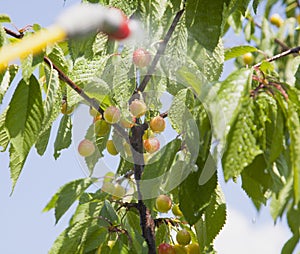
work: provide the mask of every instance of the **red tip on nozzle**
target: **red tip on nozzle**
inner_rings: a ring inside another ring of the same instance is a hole
[[[112,25],[113,26],[106,26],[106,32],[108,35],[110,39],[118,40],[122,40],[127,38],[130,34],[129,20],[127,16],[119,9],[115,8],[110,8],[111,15],[110,16],[111,20],[110,25],[113,24],[117,25],[116,26]]]

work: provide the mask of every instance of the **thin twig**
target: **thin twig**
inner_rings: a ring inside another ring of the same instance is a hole
[[[296,46],[298,47],[295,47],[281,53],[267,59],[262,62],[258,63],[252,67],[257,68],[259,68],[263,62],[267,61],[268,62],[272,62],[288,55],[293,54],[299,54],[300,48],[300,46]]]
[[[15,32],[10,30],[10,29],[4,27],[5,32],[13,37],[20,39],[23,38],[24,34],[25,33],[19,33],[21,32],[17,33]]]

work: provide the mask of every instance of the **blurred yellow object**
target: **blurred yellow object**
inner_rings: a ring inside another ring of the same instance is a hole
[[[3,46],[0,50],[0,72],[7,67],[10,61],[19,58],[24,58],[30,54],[35,54],[41,52],[48,44],[52,44],[56,42],[64,40],[68,36],[64,29],[58,26],[53,26],[46,29],[41,30],[31,36],[26,37],[19,41],[14,43]]]

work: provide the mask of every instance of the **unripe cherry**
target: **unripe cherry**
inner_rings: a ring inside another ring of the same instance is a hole
[[[183,230],[178,231],[176,235],[176,239],[178,243],[178,244],[182,245],[186,245],[190,243],[191,239],[191,235],[190,234],[186,229],[181,229]]]
[[[281,17],[278,13],[274,13],[270,18],[271,25],[272,24],[276,26],[279,27],[283,24],[283,21]]]
[[[95,108],[91,107],[89,109],[89,113],[93,118],[94,116],[94,118],[99,116],[100,114]]]
[[[151,138],[150,138],[143,141],[144,148],[147,152],[152,153],[153,153],[159,150],[160,146],[160,144],[159,140],[155,137]]]
[[[65,115],[68,115],[73,113],[75,107],[74,106],[74,105],[70,107],[69,106],[67,102],[65,101],[63,101],[61,105],[61,113]]]
[[[198,243],[192,243],[190,244],[189,244],[186,246],[185,247],[187,250],[189,254],[200,254],[200,248]]]
[[[110,126],[106,121],[102,120],[97,120],[94,124],[94,131],[97,136],[101,136],[101,137],[105,135],[109,132],[110,128]]]
[[[124,187],[117,183],[117,184],[114,185],[114,189],[112,194],[112,198],[116,200],[121,199],[126,193],[126,191]]]
[[[249,52],[243,55],[243,62],[247,65],[251,65],[253,63],[254,59],[253,55],[251,55],[253,54]]]
[[[136,100],[132,101],[129,107],[129,109],[131,113],[131,114],[137,118],[138,118],[142,116],[146,113],[147,109],[147,107],[145,103],[143,103],[145,102],[140,100],[134,99]]]
[[[165,130],[166,124],[164,118],[158,115],[151,119],[150,123],[150,127],[153,132],[158,133],[159,133]]]
[[[80,155],[84,157],[88,157],[92,155],[95,151],[95,146],[92,141],[85,139],[81,141],[78,146],[78,151]]]
[[[173,246],[167,243],[161,243],[158,247],[158,254],[176,254],[175,250]]]
[[[151,61],[151,54],[146,50],[142,48],[137,48],[133,53],[133,62],[137,67],[141,68],[145,67],[149,65]]]
[[[166,213],[170,210],[172,205],[172,201],[170,197],[166,195],[162,194],[163,195],[159,195],[156,199],[155,204],[157,210],[162,213]]]
[[[109,107],[105,109],[104,113],[104,117],[105,121],[111,124],[115,124],[116,123],[120,120],[121,114],[120,110],[117,107],[113,106],[109,106]]]
[[[112,155],[117,155],[119,153],[116,148],[114,144],[113,140],[108,140],[106,144],[106,148],[109,154],[110,153]]]
[[[175,246],[174,244],[175,253],[178,254],[187,254],[188,252],[188,251],[185,247],[185,246],[180,245],[176,244]]]
[[[183,216],[181,209],[180,211],[179,205],[175,204],[172,206],[172,213],[176,216],[180,217]]]

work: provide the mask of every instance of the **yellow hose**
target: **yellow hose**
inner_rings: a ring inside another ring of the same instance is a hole
[[[3,46],[0,50],[0,71],[4,70],[8,66],[9,62],[18,58],[24,58],[30,54],[35,54],[41,52],[48,44],[52,44],[56,42],[64,40],[67,36],[67,33],[60,27],[54,25],[46,29],[41,30],[31,36],[26,37],[19,41],[14,43]]]

